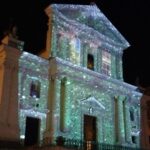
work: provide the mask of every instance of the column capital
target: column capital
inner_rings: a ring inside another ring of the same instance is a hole
[[[119,101],[123,101],[121,102],[126,101],[127,97],[124,95],[119,95],[118,97]]]

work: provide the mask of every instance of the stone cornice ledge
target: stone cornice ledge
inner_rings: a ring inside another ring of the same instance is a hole
[[[56,59],[56,62],[59,66],[59,64],[64,66],[68,67],[76,72],[86,74],[93,77],[97,79],[97,81],[98,83],[98,80],[101,81],[107,82],[112,85],[113,85],[118,88],[121,87],[125,89],[134,95],[139,96],[140,96],[143,94],[139,92],[135,90],[137,90],[137,87],[129,84],[120,80],[114,79],[110,77],[97,72],[95,72],[84,67],[79,66],[67,61],[61,59],[57,57],[52,59]]]

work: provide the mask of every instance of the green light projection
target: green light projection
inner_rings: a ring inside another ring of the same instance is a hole
[[[20,137],[24,139],[25,135],[26,122],[26,118],[27,116],[31,117],[35,117],[40,119],[41,120],[40,125],[41,126],[40,129],[41,134],[40,135],[40,139],[44,138],[43,137],[43,133],[45,130],[46,117],[47,109],[47,105],[48,87],[48,83],[49,85],[48,78],[48,73],[49,63],[45,60],[34,55],[30,54],[24,51],[19,61],[20,62],[19,76],[19,104],[20,110],[19,114],[20,118],[19,120],[20,124]],[[32,81],[37,80],[41,83],[40,92],[40,97],[38,98],[30,96],[30,88]]]
[[[94,71],[102,73],[101,70],[101,64],[102,58],[101,51],[104,50],[110,52],[112,57],[111,59],[113,65],[111,67],[111,77],[123,80],[122,73],[122,50],[128,47],[130,45],[103,14],[95,5],[88,6],[76,5],[62,5],[52,4],[51,7],[53,11],[52,16],[52,36],[51,40],[52,44],[51,53],[52,56],[62,58],[75,64],[85,67],[87,67],[87,55],[91,53],[94,57]],[[120,68],[118,71],[116,67]]]
[[[65,128],[64,132],[60,132],[60,129],[56,130],[56,137],[60,135],[67,138],[76,139],[83,139],[83,115],[85,114],[92,115],[97,117],[97,132],[98,130],[97,139],[98,141],[104,143],[114,144],[118,143],[119,144],[127,142],[132,144],[131,140],[131,136],[133,124],[138,124],[138,119],[131,123],[129,115],[129,109],[131,105],[139,112],[140,102],[139,104],[140,95],[135,91],[133,86],[127,84],[110,78],[89,70],[85,68],[79,67],[70,63],[69,63],[57,58],[58,67],[57,78],[57,92],[55,93],[60,93],[60,82],[66,75],[67,79],[66,84],[68,88],[67,89],[66,93],[70,93],[66,95],[66,100],[65,110],[66,114],[65,121],[66,128]],[[118,117],[119,129],[118,133],[120,139],[124,139],[124,141],[115,141],[115,129],[114,118],[115,114],[114,105],[114,97],[119,95],[118,100]],[[91,97],[94,97],[99,103],[103,105],[105,109],[99,108],[97,110],[93,100],[89,103],[82,103],[82,99],[87,100]],[[138,133],[140,129],[140,125],[136,125],[136,130],[133,132]],[[57,105],[61,99],[60,100],[60,95],[57,94]],[[91,114],[89,110],[93,106],[93,111]],[[59,116],[59,110],[58,108],[57,116]]]
[[[114,97],[119,95],[118,100],[119,116],[120,120],[119,129],[118,133],[120,138],[125,140],[118,144],[129,142],[128,143],[132,144],[131,136],[132,132],[135,134],[139,132],[141,126],[137,125],[139,120],[137,119],[133,122],[130,121],[129,113],[129,109],[131,105],[139,114],[139,101],[140,95],[135,91],[135,87],[122,82],[100,74],[89,70],[89,69],[81,67],[63,60],[59,58],[55,58],[57,66],[56,81],[56,96],[54,110],[54,120],[55,124],[54,133],[54,137],[61,136],[72,139],[83,139],[83,127],[84,125],[83,118],[85,114],[96,116],[97,120],[97,141],[102,143],[113,144],[118,143],[115,140],[115,131],[114,116],[115,118],[114,109]],[[36,56],[34,56],[28,53],[23,53],[23,54],[20,60],[19,86],[20,108],[19,117],[20,115],[20,134],[23,139],[25,132],[25,124],[26,116],[36,117],[41,119],[40,136],[41,141],[44,137],[44,132],[46,129],[46,115],[49,110],[47,110],[48,88],[49,84],[49,80],[48,76],[49,72],[48,69],[50,64],[48,60],[44,60]],[[61,82],[64,77],[66,78],[65,84],[66,88],[64,111],[64,129],[60,131],[60,120]],[[40,98],[38,99],[30,96],[30,89],[29,84],[35,79],[41,82]],[[126,118],[122,110],[123,105],[122,100],[126,101],[125,109],[126,113]],[[132,129],[136,124],[136,128],[134,130]],[[124,123],[124,118],[126,120]]]
[[[84,121],[83,119],[85,114],[95,116],[97,121],[96,127],[97,135],[97,141],[101,143],[114,144],[118,144],[139,147],[139,137],[140,127],[139,123],[140,117],[140,100],[141,94],[136,91],[136,87],[123,82],[122,73],[122,50],[129,46],[128,42],[123,38],[96,6],[66,5],[52,5],[53,12],[52,19],[53,19],[52,26],[52,58],[48,60],[45,60],[37,56],[24,52],[23,53],[20,59],[19,78],[19,107],[20,109],[19,113],[20,137],[24,139],[26,125],[25,121],[27,116],[39,118],[41,120],[40,133],[40,140],[44,139],[44,131],[46,131],[46,124],[47,114],[52,110],[48,110],[47,102],[51,77],[55,80],[56,87],[55,94],[54,106],[53,110],[54,114],[53,118],[54,124],[54,137],[62,136],[66,138],[84,140]],[[102,49],[111,53],[111,76],[107,76],[101,73],[102,55]],[[30,96],[30,86],[33,80],[38,80],[40,83],[40,97],[37,98]],[[87,56],[90,52],[94,57],[95,70],[93,71],[87,69]],[[129,112],[131,105],[135,112],[136,119],[131,122]],[[131,137],[133,135],[137,137],[137,143],[133,144]],[[54,67],[55,72],[51,74],[50,69]],[[117,100],[116,104],[117,112],[115,109],[115,97]]]

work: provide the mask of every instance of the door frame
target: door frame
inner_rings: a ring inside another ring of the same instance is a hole
[[[83,139],[86,140],[85,137],[85,117],[89,117],[89,118],[94,120],[94,125],[93,125],[95,129],[95,130],[94,133],[95,131],[94,135],[95,133],[93,141],[97,142],[95,141],[97,141],[97,117],[95,116],[90,115],[86,114],[84,114],[83,117]]]
[[[34,117],[34,116],[26,116],[26,118],[25,118],[25,139],[24,139],[24,145],[26,145],[26,139],[27,137],[26,136],[27,133],[26,133],[27,132],[27,120],[29,118],[31,119],[30,122],[31,123],[31,120],[34,121],[36,120],[37,121],[37,131],[38,133],[37,133],[37,140],[35,144],[39,144],[39,141],[40,141],[40,125],[41,125],[41,119],[37,117]],[[32,123],[34,124],[33,122]],[[28,143],[27,146],[28,146]],[[32,119],[33,119],[33,120]],[[28,123],[29,123],[29,122]],[[29,144],[30,145],[30,144]],[[32,145],[32,144],[31,144]],[[34,145],[34,144],[33,144]]]

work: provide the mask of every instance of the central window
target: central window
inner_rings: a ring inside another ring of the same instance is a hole
[[[102,73],[103,73],[110,76],[111,74],[111,54],[110,53],[106,51],[102,51]]]
[[[87,59],[87,68],[93,70],[94,70],[94,56],[92,54],[88,54]]]

